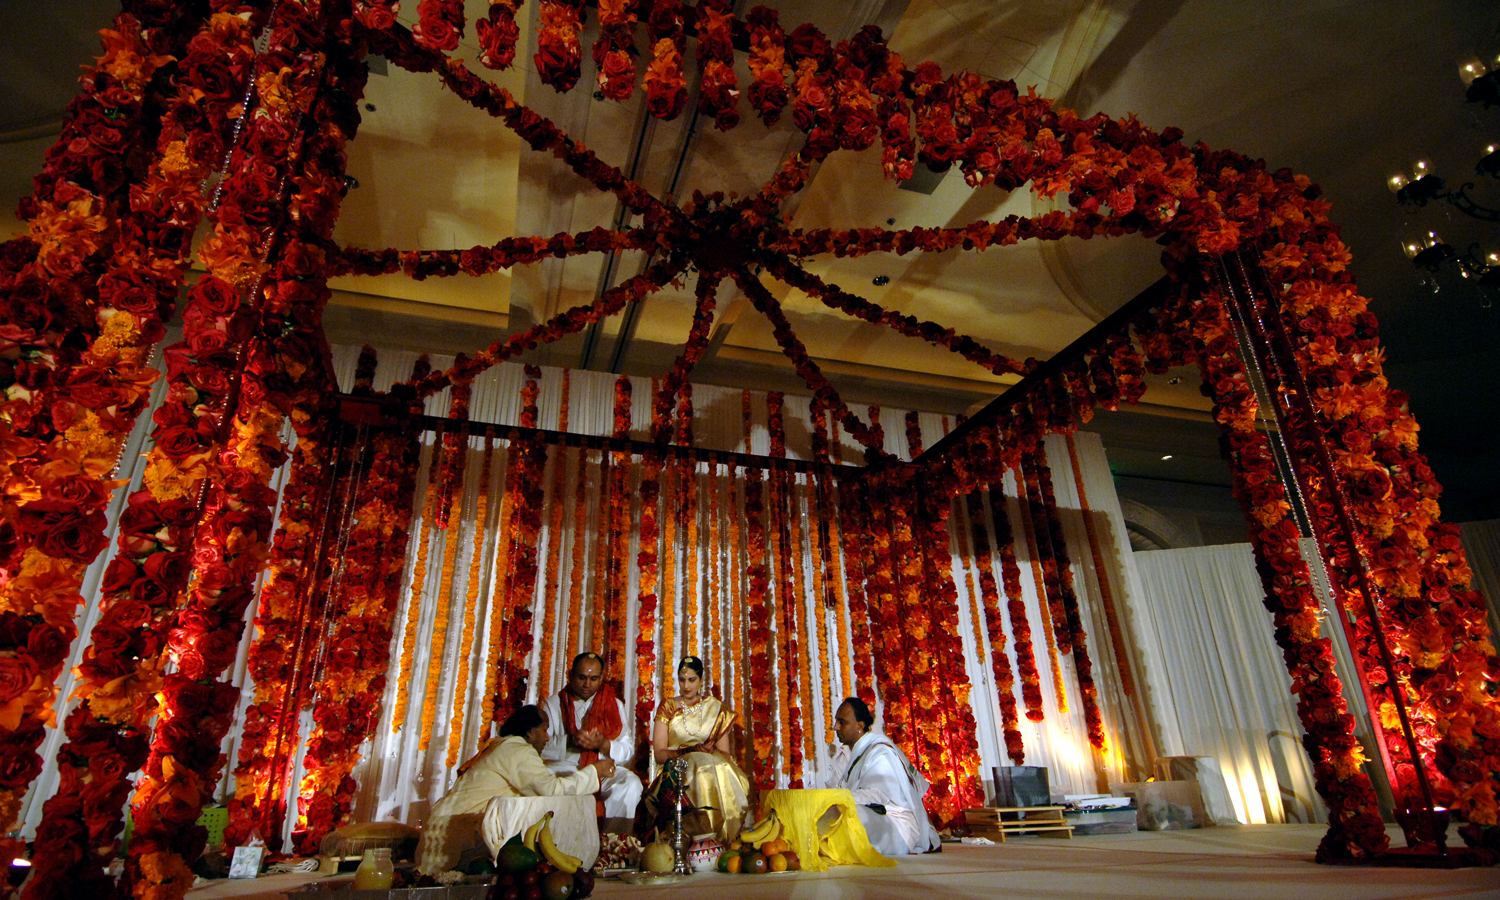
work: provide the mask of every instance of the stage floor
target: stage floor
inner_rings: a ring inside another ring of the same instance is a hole
[[[996,846],[945,845],[943,853],[905,859],[894,869],[837,868],[827,873],[755,876],[700,875],[683,884],[659,887],[600,882],[594,896],[689,898],[831,898],[869,900],[947,900],[951,898],[1017,898],[1099,900],[1301,900],[1415,900],[1421,898],[1500,898],[1500,868],[1451,870],[1317,866],[1311,857],[1324,831],[1324,826],[1264,825],[1057,839],[1024,836]],[[279,898],[279,892],[312,879],[302,876],[277,876],[250,882],[220,883],[189,892],[191,900],[237,897]],[[1393,845],[1404,843],[1393,826]]]

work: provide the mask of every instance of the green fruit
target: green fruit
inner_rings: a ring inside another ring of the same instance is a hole
[[[495,867],[489,859],[481,857],[471,860],[465,868],[466,875],[489,875],[495,873]]]
[[[507,841],[504,846],[523,845],[523,840],[522,833],[519,832]]]
[[[508,843],[501,848],[496,857],[496,865],[499,870],[514,873],[534,869],[540,861],[538,854],[519,843]]]

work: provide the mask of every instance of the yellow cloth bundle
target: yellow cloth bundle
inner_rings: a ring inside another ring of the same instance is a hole
[[[824,871],[831,866],[856,865],[875,867],[894,867],[896,862],[880,854],[870,843],[857,811],[858,807],[848,789],[814,789],[810,790],[773,790],[766,795],[764,811],[767,816],[774,812],[783,825],[783,836],[798,855],[803,870]],[[827,832],[820,835],[817,824],[831,809],[840,813]]]

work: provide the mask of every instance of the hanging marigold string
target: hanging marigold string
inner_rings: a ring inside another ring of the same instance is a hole
[[[1019,727],[1017,704],[1014,693],[1014,677],[1006,650],[1007,645],[987,530],[983,496],[977,494],[958,498],[960,514],[968,516],[973,546],[973,557],[979,580],[979,592],[982,596],[985,613],[984,623],[990,642],[990,660],[1000,709],[1003,739],[1012,765],[1024,765],[1024,742]],[[1017,631],[1017,656],[1021,655],[1021,633],[1023,628],[1029,645],[1029,627],[1023,618],[1018,624],[1013,617],[1012,628]],[[996,514],[1003,516],[1003,509]],[[979,621],[976,615],[976,628]]]
[[[502,677],[496,699],[496,716],[507,716],[524,702],[530,673],[528,666],[534,641],[533,626],[538,569],[537,562],[538,543],[541,529],[545,451],[540,434],[534,431],[520,441],[515,482],[516,501],[512,526],[514,534],[506,595],[506,629]],[[521,427],[535,429],[539,420],[538,408],[540,369],[528,364],[525,368],[526,381],[522,391]]]
[[[542,643],[538,663],[538,697],[546,697],[552,694],[553,660],[557,641],[555,637],[557,610],[562,601],[562,592],[560,588],[561,568],[562,528],[566,500],[569,448],[559,445],[551,445],[553,469],[546,570],[546,582],[540,601],[543,605]],[[562,393],[558,424],[558,431],[566,434],[568,426],[570,370],[565,368],[563,372]]]
[[[679,464],[680,499],[686,540],[683,570],[684,594],[684,622],[683,651],[685,655],[701,655],[698,634],[700,572],[699,481],[697,460],[685,455]],[[685,382],[681,391],[677,417],[679,446],[691,447],[693,414],[692,385]]]
[[[671,661],[661,666],[662,697],[675,696],[675,668],[680,656],[677,645],[676,622],[677,601],[676,572],[677,551],[680,546],[680,523],[678,497],[678,484],[679,466],[671,465],[664,468],[661,481],[663,547],[662,551],[661,616],[663,659]]]
[[[474,640],[480,591],[485,558],[484,552],[489,488],[494,452],[494,429],[487,427],[484,438],[481,471],[473,519],[474,529],[459,649],[457,675],[455,680],[446,764],[450,768],[456,765],[463,736],[463,728],[468,696],[470,663]]]
[[[769,483],[769,503],[773,527],[768,529],[774,570],[773,617],[778,644],[776,653],[779,678],[782,748],[781,771],[791,785],[800,786],[801,766],[803,755],[802,709],[800,705],[800,681],[798,675],[798,647],[790,529],[791,499],[787,473],[782,468],[771,469]],[[784,397],[779,391],[767,394],[767,412],[771,457],[785,459]]]
[[[604,670],[616,678],[625,656],[628,562],[630,539],[629,528],[631,499],[630,484],[632,467],[630,453],[614,451],[612,455],[609,498],[610,522],[609,555],[605,598],[603,645],[601,649],[605,663]],[[623,440],[630,435],[632,383],[628,377],[623,376],[616,382],[615,437]]]
[[[749,689],[748,725],[754,750],[751,773],[752,783],[759,792],[775,788],[776,774],[773,755],[775,744],[775,722],[772,704],[773,684],[771,641],[771,624],[772,610],[767,596],[768,576],[766,563],[767,537],[763,516],[763,472],[758,469],[746,469],[744,515],[747,546],[747,577],[748,583],[746,637],[749,659],[747,669]]]
[[[728,661],[725,657],[721,615],[723,587],[722,581],[720,515],[721,478],[716,454],[710,453],[707,460],[708,538],[706,550],[707,605],[709,619],[705,646],[714,648],[710,662],[715,690],[722,690],[728,676]],[[720,696],[724,702],[732,702],[732,697]]]
[[[444,468],[445,430],[447,422],[441,422],[435,432],[427,473],[427,485],[420,514],[422,518],[417,554],[414,564],[402,640],[397,688],[392,717],[392,733],[397,733],[404,724],[409,702],[409,696],[412,679],[411,675],[425,589],[431,544],[436,539],[433,532],[439,486]]]
[[[1051,554],[1057,563],[1058,578],[1074,664],[1091,745],[1103,751],[1106,741],[1101,714],[1098,703],[1098,694],[1092,673],[1092,661],[1088,654],[1080,607],[1072,585],[1072,568],[1063,533],[1049,468],[1045,460],[1042,449],[1038,446],[1033,467],[1038,482],[1043,504],[1044,523],[1052,549]]]
[[[590,493],[597,491],[599,481],[597,475],[599,467],[589,462],[590,452],[587,448],[579,448],[572,524],[572,558],[569,576],[567,639],[563,656],[567,658],[579,652],[581,639],[585,561],[589,530],[588,501]]]
[[[497,525],[497,542],[495,567],[491,582],[489,609],[487,668],[484,693],[481,703],[481,740],[488,740],[494,725],[496,713],[495,702],[499,691],[503,665],[501,654],[505,639],[507,607],[507,587],[516,536],[512,525],[517,494],[516,483],[519,466],[519,433],[513,430],[507,435],[504,460],[505,470],[499,519]]]
[[[440,501],[445,494],[450,497],[446,513],[434,523],[446,533],[442,562],[443,569],[436,597],[437,606],[433,620],[424,697],[420,712],[419,749],[425,751],[430,745],[435,717],[451,608],[451,599],[465,493],[464,479],[469,448],[468,435],[462,431],[447,436],[448,444],[444,458],[444,471],[439,489]],[[449,419],[455,422],[467,421],[471,386],[464,382],[453,387]]]
[[[654,452],[646,454],[639,493],[641,507],[639,529],[640,547],[637,558],[639,574],[636,651],[637,682],[635,712],[635,740],[638,755],[643,755],[651,738],[652,716],[656,705],[655,690],[656,651],[654,640],[656,629],[655,614],[658,603],[657,591],[659,476],[661,466],[660,457]]]
[[[1066,689],[1059,660],[1059,650],[1056,639],[1057,629],[1064,626],[1056,622],[1051,607],[1051,600],[1038,545],[1038,526],[1033,515],[1029,492],[1028,480],[1019,468],[1015,472],[1019,501],[1018,508],[1020,512],[1022,530],[1026,538],[1029,557],[1042,621],[1041,625],[1046,644],[1054,691],[1059,712],[1066,714],[1069,708]],[[1030,708],[1027,717],[1032,718]]]
[[[803,761],[816,759],[816,748],[813,733],[813,719],[814,704],[811,689],[810,659],[806,599],[806,586],[803,545],[802,522],[806,521],[803,510],[804,491],[798,481],[799,475],[789,475],[787,486],[790,505],[790,537],[793,566],[792,591],[788,608],[792,621],[797,652],[797,662],[800,692],[799,711],[803,718]],[[799,787],[801,783],[800,775],[792,787]]]

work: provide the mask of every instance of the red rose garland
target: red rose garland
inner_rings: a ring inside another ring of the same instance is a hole
[[[322,255],[311,247],[330,238],[343,186],[344,146],[358,125],[357,106],[367,69],[346,56],[335,38],[320,60],[310,47],[295,45],[297,28],[273,29],[270,54],[275,57],[279,43],[291,64],[259,80],[263,113],[297,122],[306,110],[317,125],[305,140],[303,171],[296,175],[289,207],[297,211],[297,230],[267,277],[259,332],[248,348],[241,397],[220,462],[229,470],[209,495],[193,551],[198,582],[168,637],[178,670],[166,679],[164,704],[144,774],[135,788],[133,837],[123,883],[149,892],[157,884],[170,897],[187,888],[183,864],[201,849],[201,836],[185,837],[180,831],[195,821],[223,762],[218,747],[232,720],[234,686],[216,680],[234,659],[245,608],[266,556],[275,494],[266,485],[272,473],[287,457],[279,436],[283,417],[292,407],[290,392],[316,392],[329,378],[318,363],[312,327],[328,297]],[[299,16],[322,15],[321,8],[289,6],[284,0],[278,11],[294,24]],[[196,702],[207,691],[221,698],[198,713]],[[319,62],[330,90],[317,97]]]
[[[608,553],[602,602],[595,612],[595,621],[604,627],[595,631],[593,638],[600,645],[606,673],[619,672],[625,656],[628,563],[631,465],[628,452],[611,451],[607,503],[608,542],[600,545]],[[631,423],[632,383],[627,376],[621,376],[616,383],[613,435],[618,439],[629,438]]]
[[[463,0],[420,0],[417,11],[419,20],[412,30],[412,35],[418,44],[426,49],[444,51],[456,49],[463,35],[465,23]]]
[[[538,660],[538,696],[545,697],[552,694],[553,656],[560,642],[552,638],[556,631],[557,611],[562,602],[561,577],[562,572],[561,559],[563,520],[566,508],[567,474],[569,453],[567,446],[553,445],[553,479],[548,528],[548,553],[546,567],[547,578],[542,595],[544,610],[541,633],[544,637]],[[564,368],[557,431],[567,433],[569,421],[570,369]],[[583,473],[581,458],[576,478],[581,480]],[[582,516],[574,520],[582,525]]]
[[[779,12],[764,6],[755,6],[746,17],[750,46],[748,63],[752,78],[748,91],[748,100],[768,127],[777,123],[789,98],[786,76],[788,68],[785,56],[785,34],[778,21]]]
[[[793,555],[800,557],[800,547],[792,547],[789,518],[793,513],[793,497],[788,473],[781,469],[771,469],[769,477],[769,501],[774,529],[772,539],[774,590],[771,601],[774,605],[775,629],[779,645],[776,650],[782,726],[782,771],[791,787],[801,787],[804,737],[798,666],[799,642],[796,611],[799,596],[793,585]],[[778,459],[786,458],[783,394],[771,391],[767,396],[770,457]]]
[[[481,49],[479,60],[486,67],[499,70],[509,68],[513,61],[519,33],[515,15],[523,0],[490,0],[487,16],[476,21],[476,33]]]
[[[618,101],[628,100],[635,90],[634,33],[637,18],[633,0],[600,0],[598,7],[600,35],[593,46],[592,53],[597,69],[597,88],[607,98]]]
[[[1319,636],[1318,603],[1299,546],[1300,534],[1279,481],[1268,440],[1256,427],[1256,403],[1232,337],[1227,314],[1216,296],[1201,297],[1192,316],[1194,337],[1202,348],[1199,364],[1215,398],[1215,413],[1235,477],[1235,492],[1246,512],[1259,572],[1267,592],[1266,605],[1276,623],[1276,636],[1293,679],[1293,690],[1298,696],[1298,714],[1306,731],[1303,742],[1312,760],[1318,791],[1330,808],[1330,830],[1319,846],[1319,858],[1379,855],[1388,845],[1369,778],[1359,769],[1364,757],[1347,713],[1328,640]]]
[[[682,55],[686,44],[683,7],[679,0],[654,0],[648,20],[648,32],[653,60],[647,66],[644,82],[648,110],[652,116],[665,120],[675,119],[686,106],[688,91],[683,74]]]
[[[1007,640],[999,604],[999,594],[995,577],[982,495],[974,494],[960,501],[969,516],[975,566],[979,577],[979,589],[984,605],[986,631],[990,642],[992,667],[1001,714],[1001,727],[1007,753],[1012,765],[1024,765],[1024,740],[1019,728],[1018,710],[1014,692],[1014,676],[1006,650]]]
[[[715,127],[722,131],[728,131],[738,124],[740,117],[738,106],[739,92],[734,67],[735,57],[732,42],[732,5],[730,0],[700,0],[696,8],[697,17],[698,57],[700,72],[699,113],[715,117]]]
[[[319,527],[329,500],[326,478],[334,462],[321,416],[320,427],[303,429],[293,452],[290,475],[281,495],[281,513],[257,607],[254,639],[247,654],[247,671],[255,686],[241,729],[238,762],[234,772],[236,792],[229,804],[230,821],[225,830],[228,846],[243,844],[252,829],[265,822],[272,791],[280,788],[288,774],[281,766],[297,742],[295,716],[301,711],[290,704],[302,660],[309,655],[301,639],[310,619],[308,606],[321,599],[314,596],[319,543],[333,538]]]
[[[331,830],[341,824],[351,811],[355,785],[351,773],[360,759],[359,748],[376,728],[389,665],[392,631],[404,573],[420,444],[411,433],[387,429],[374,435],[371,467],[349,533],[340,581],[344,595],[344,615],[328,637],[323,679],[313,711],[314,729],[308,740],[304,756],[306,772],[297,793],[306,810],[299,837],[299,852],[308,852]]]
[[[580,73],[581,52],[579,37],[583,7],[583,0],[540,0],[540,27],[537,37],[537,51],[533,58],[541,82],[560,92],[571,90],[577,83]]]
[[[658,589],[658,543],[660,536],[657,522],[660,488],[661,459],[657,453],[651,451],[643,460],[643,473],[639,489],[641,507],[637,564],[639,571],[636,653],[637,681],[635,712],[635,734],[638,753],[644,752],[651,738],[652,717],[656,704],[654,692],[656,673],[656,611],[659,604]],[[660,407],[653,408],[653,434],[668,426],[659,421]]]
[[[400,0],[353,0],[352,9],[355,19],[367,29],[378,31],[388,29],[396,24],[396,16],[400,8]]]
[[[908,733],[911,718],[910,680],[906,669],[910,658],[905,637],[904,611],[900,608],[894,558],[892,513],[894,500],[890,486],[891,473],[883,471],[870,474],[864,482],[868,490],[862,509],[869,538],[869,552],[865,562],[866,592],[869,604],[873,654],[877,665],[874,674],[880,679],[880,696],[884,707],[883,728],[892,739],[911,751],[913,736]]]

